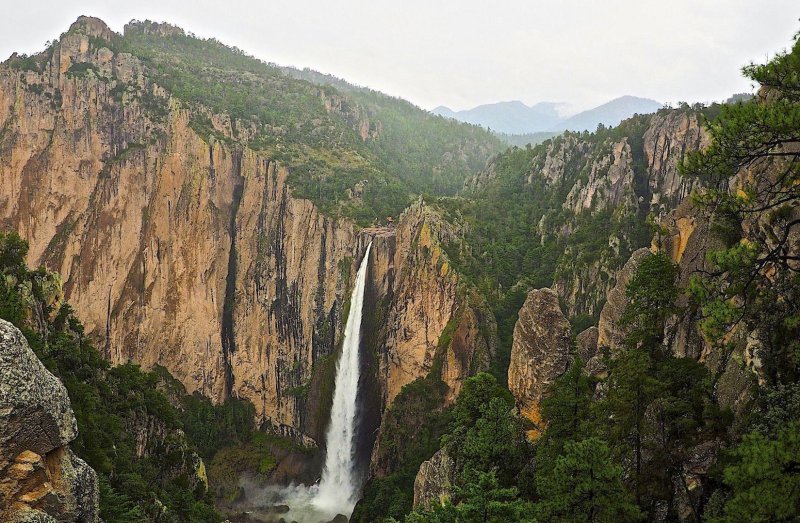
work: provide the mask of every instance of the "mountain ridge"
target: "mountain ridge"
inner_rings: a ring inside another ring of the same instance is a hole
[[[530,106],[518,100],[491,103],[479,105],[470,109],[455,111],[446,106],[441,105],[431,110],[433,114],[485,127],[500,135],[521,135],[548,132],[560,132],[565,130],[578,131],[594,131],[601,122],[605,127],[614,126],[635,114],[648,114],[656,111],[663,105],[655,100],[629,95],[623,95],[598,106],[567,116],[562,116],[565,104],[557,102],[540,102]]]

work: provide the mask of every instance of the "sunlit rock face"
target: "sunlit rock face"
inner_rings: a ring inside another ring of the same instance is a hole
[[[292,198],[286,182],[288,171],[266,156],[222,142],[204,141],[191,129],[188,112],[142,74],[144,67],[135,57],[96,46],[112,36],[102,21],[81,17],[56,47],[43,72],[27,72],[23,83],[14,70],[0,68],[0,126],[4,129],[0,162],[0,226],[16,230],[30,243],[29,266],[44,265],[63,274],[66,297],[111,362],[135,361],[147,368],[161,363],[191,391],[198,391],[218,401],[233,394],[253,401],[259,418],[294,436],[306,423],[303,400],[287,392],[309,383],[314,361],[334,351],[349,277],[341,267],[353,254],[355,232],[352,223],[324,218],[309,201]],[[230,121],[223,116],[210,115],[220,133],[230,132]],[[69,73],[74,64],[90,64],[97,71],[82,76]],[[114,93],[115,86],[136,84],[141,95]],[[166,113],[156,116],[144,104],[161,103]]]
[[[8,322],[0,319],[0,520],[14,522],[31,521],[98,522],[99,489],[96,473],[69,448],[69,444],[77,435],[77,425],[66,390],[59,380],[48,371],[35,355],[20,331]]]
[[[540,428],[528,435],[534,437],[542,430],[540,405],[549,385],[566,370],[571,360],[570,351],[571,332],[569,322],[561,311],[556,293],[550,289],[544,288],[531,291],[519,313],[519,317],[514,330],[511,358],[508,374],[508,385],[522,414]]]
[[[111,51],[113,34],[100,20],[81,17],[58,43],[41,71],[19,71],[0,65],[0,228],[17,231],[30,245],[27,264],[57,271],[63,276],[65,296],[102,352],[114,365],[132,360],[146,368],[161,364],[187,388],[219,401],[233,395],[253,402],[258,420],[311,445],[319,443],[327,417],[324,379],[318,363],[335,352],[342,335],[345,304],[356,273],[352,261],[359,258],[370,238],[375,238],[375,261],[369,283],[379,297],[383,320],[376,360],[380,410],[389,405],[402,386],[429,372],[441,333],[459,307],[456,289],[458,278],[450,268],[438,242],[451,233],[421,200],[410,207],[391,229],[358,231],[351,220],[323,215],[310,201],[294,197],[287,182],[289,171],[274,159],[225,139],[201,138],[192,128],[189,111],[146,75],[146,66],[130,54]],[[486,365],[471,363],[471,334],[467,331],[446,376],[455,392],[465,373]],[[225,115],[207,114],[217,134],[229,137],[237,124]],[[142,30],[171,34],[178,29],[152,23]],[[371,122],[369,133],[379,132],[379,125]]]
[[[651,196],[650,209],[658,216],[662,216],[671,209],[677,207],[699,184],[698,180],[680,175],[679,164],[687,153],[704,148],[709,144],[710,138],[698,114],[684,111],[670,111],[654,115],[643,137],[642,145],[645,158],[648,189]]]

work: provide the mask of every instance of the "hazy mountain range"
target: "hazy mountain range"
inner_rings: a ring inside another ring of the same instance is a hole
[[[487,127],[498,133],[515,135],[519,134],[560,132],[565,130],[580,131],[586,130],[594,131],[600,123],[606,126],[614,126],[632,115],[652,113],[663,107],[661,103],[651,99],[629,96],[622,96],[594,108],[570,115],[568,111],[569,106],[563,103],[543,102],[530,106],[518,101],[512,101],[481,105],[468,110],[454,111],[443,105],[433,109],[433,113],[460,121]]]

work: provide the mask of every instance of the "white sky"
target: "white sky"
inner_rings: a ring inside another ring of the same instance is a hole
[[[751,88],[738,69],[751,60],[761,61],[789,45],[800,27],[800,0],[501,0],[185,0],[0,0],[0,60],[14,52],[39,52],[47,40],[57,37],[81,14],[101,17],[118,33],[131,18],[168,21],[204,37],[214,37],[269,62],[312,68],[401,97],[429,109],[441,104],[457,109],[503,100],[567,102],[584,109],[628,93],[665,102],[717,100]]]

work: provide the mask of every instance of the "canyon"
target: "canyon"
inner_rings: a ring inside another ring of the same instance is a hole
[[[0,69],[0,230],[17,233],[28,245],[26,265],[49,271],[53,306],[69,303],[90,339],[113,367],[133,363],[144,369],[164,369],[190,395],[210,399],[216,406],[237,399],[252,405],[255,426],[308,452],[326,452],[327,465],[284,462],[279,484],[310,476],[307,467],[322,469],[320,489],[333,514],[354,509],[363,481],[413,480],[413,508],[430,510],[452,499],[459,461],[438,443],[441,435],[416,418],[452,412],[471,377],[492,373],[507,390],[531,444],[547,433],[542,411],[548,392],[578,356],[586,375],[602,382],[615,358],[625,351],[630,283],[644,261],[661,252],[675,265],[677,285],[690,288],[694,274],[712,269],[710,253],[721,247],[709,218],[691,195],[707,191],[703,180],[682,176],[680,166],[689,153],[711,146],[706,123],[720,107],[688,106],[635,116],[597,134],[568,132],[537,146],[500,152],[492,136],[452,121],[455,140],[426,147],[437,163],[422,175],[387,153],[389,141],[415,160],[420,155],[398,122],[396,100],[303,71],[272,70],[266,64],[245,62],[240,72],[204,67],[215,82],[252,85],[256,92],[290,91],[307,105],[280,107],[292,118],[272,123],[191,99],[179,85],[161,85],[172,45],[202,45],[191,35],[169,24],[133,22],[119,35],[97,18],[81,17],[46,51],[33,57],[12,56]],[[27,391],[8,361],[20,357],[48,390],[24,396],[26,416],[44,416],[41,434],[18,433],[18,415],[0,437],[0,469],[15,481],[0,481],[0,496],[19,510],[62,514],[61,520],[97,521],[96,473],[69,449],[77,427],[64,388],[37,360],[14,327],[1,321],[0,370],[17,380],[9,385]],[[764,380],[758,335],[740,326],[727,334],[724,351],[700,329],[700,314],[683,295],[662,332],[664,353],[697,361],[713,375],[713,401],[740,420],[754,400],[753,389]],[[697,520],[699,500],[714,488],[708,476],[722,444],[693,446],[671,493],[682,521]],[[509,193],[526,200],[532,210],[509,218],[523,235],[540,258],[507,264],[500,236],[485,238],[479,222],[488,208],[496,217],[513,207]],[[192,477],[192,490],[208,489],[203,461],[188,447],[184,435],[145,416],[129,423],[141,433],[138,457],[149,457],[154,439],[178,441],[183,459],[176,467]],[[403,446],[433,437],[437,450],[410,464]],[[433,130],[445,120],[403,105],[414,125]],[[743,222],[747,231],[772,225],[757,216]],[[216,41],[203,44],[246,60]],[[734,187],[748,180],[746,171],[731,180]]]

